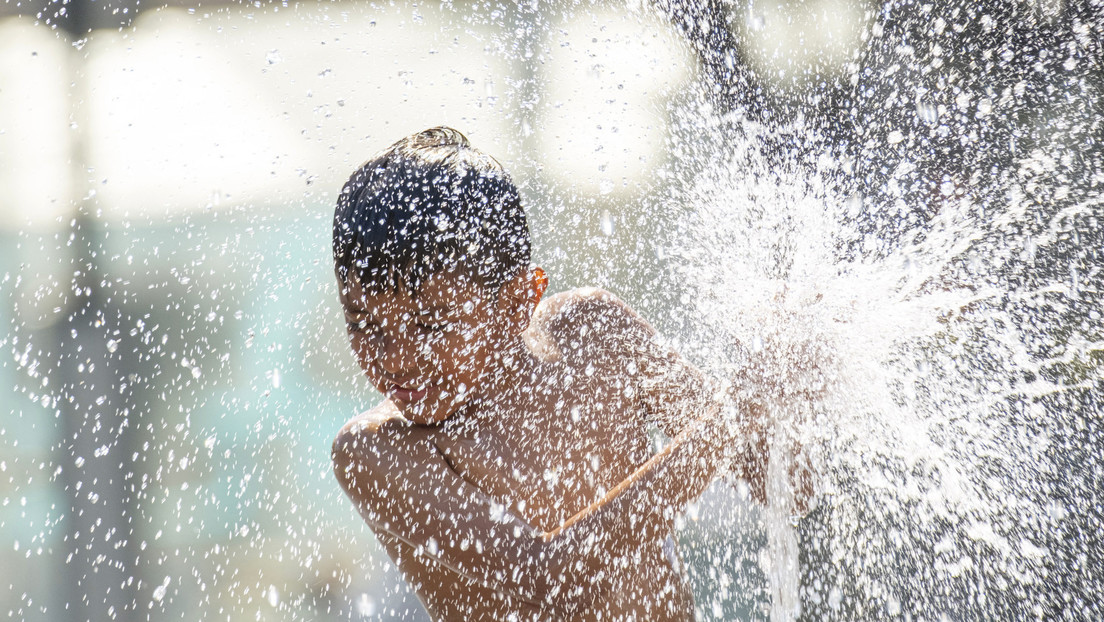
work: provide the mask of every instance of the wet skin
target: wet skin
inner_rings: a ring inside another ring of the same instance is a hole
[[[601,290],[579,290],[557,295],[541,303],[542,275],[532,269],[516,276],[495,296],[461,273],[436,273],[416,292],[366,292],[355,280],[344,285],[341,296],[352,346],[367,377],[388,399],[347,423],[334,442],[334,468],[339,481],[435,620],[446,620],[557,619],[691,620],[692,599],[676,559],[662,549],[678,510],[703,491],[732,441],[715,422],[700,373],[655,342],[653,330],[620,300]],[[657,424],[676,440],[652,456],[647,431],[649,423]]]

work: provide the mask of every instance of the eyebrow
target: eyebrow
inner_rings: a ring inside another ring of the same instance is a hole
[[[452,311],[455,307],[444,303],[442,304],[436,305],[419,309],[416,315],[423,315],[435,313],[446,313]]]

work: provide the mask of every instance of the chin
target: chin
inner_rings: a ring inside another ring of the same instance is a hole
[[[473,397],[470,392],[460,396],[456,391],[436,384],[433,389],[420,399],[407,402],[392,394],[390,398],[405,419],[418,425],[432,426],[440,424],[456,414],[466,409],[471,402]]]
[[[455,411],[445,407],[445,405],[439,402],[431,404],[412,404],[399,408],[405,418],[414,423],[420,425],[435,425],[439,424],[449,417]]]
[[[433,413],[428,416],[424,415],[407,415],[408,419],[415,424],[426,426],[434,426],[439,425],[449,418],[449,413]]]

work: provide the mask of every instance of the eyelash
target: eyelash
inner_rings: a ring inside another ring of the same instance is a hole
[[[362,332],[366,332],[370,329],[375,328],[376,324],[364,321],[354,321],[350,320],[345,322],[349,331],[358,333]]]

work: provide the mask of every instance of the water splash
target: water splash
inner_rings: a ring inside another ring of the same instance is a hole
[[[695,208],[676,249],[700,325],[698,350],[721,377],[749,364],[760,370],[754,392],[766,397],[774,427],[769,436],[773,461],[768,478],[766,572],[772,586],[772,620],[795,620],[806,601],[830,617],[1001,611],[1019,602],[1037,612],[1053,611],[1054,546],[1083,550],[1088,542],[1061,543],[1062,521],[1077,506],[1090,514],[1097,484],[1091,472],[1060,475],[1071,456],[1054,444],[1082,429],[1091,404],[1101,404],[1101,315],[1091,311],[1103,288],[1100,267],[1036,280],[1034,287],[1024,287],[1008,264],[1060,254],[1053,244],[1104,213],[1104,199],[1098,191],[1043,209],[1022,190],[1056,182],[1039,172],[1058,170],[1041,151],[1023,159],[1005,183],[1002,209],[985,212],[976,196],[945,193],[932,198],[931,221],[904,233],[859,232],[853,213],[862,198],[843,196],[822,180],[831,178],[797,156],[767,157],[757,146],[768,130],[740,120],[749,136],[730,145],[730,155],[703,173],[685,199]],[[806,568],[799,570],[798,534],[790,524],[793,495],[784,464],[796,451],[814,463],[820,507],[803,525]],[[1063,326],[1054,317],[1081,317],[1079,325]],[[867,252],[846,253],[857,244]]]

